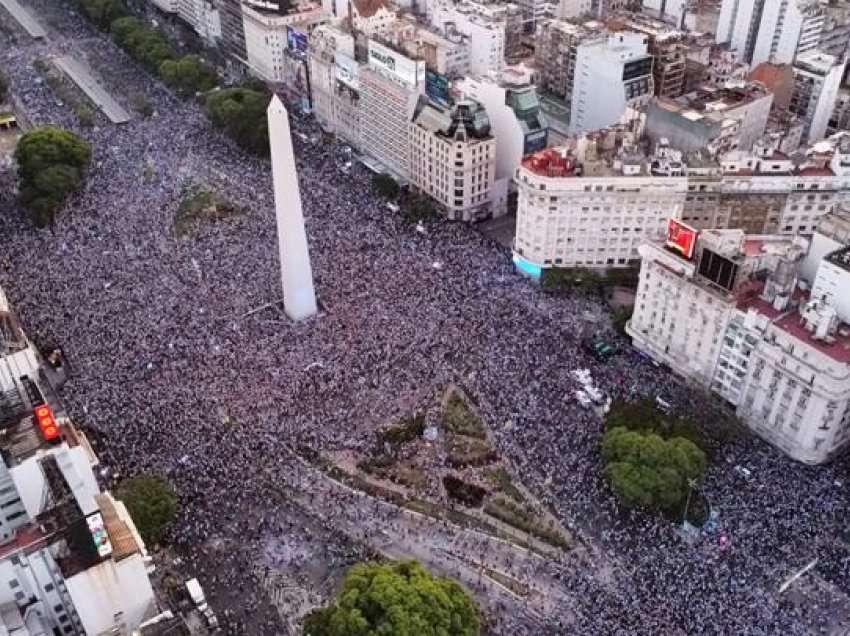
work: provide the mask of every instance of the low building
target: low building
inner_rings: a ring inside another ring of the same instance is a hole
[[[556,267],[616,268],[632,266],[638,259],[638,247],[648,239],[663,236],[669,216],[680,217],[689,185],[680,153],[660,144],[649,154],[640,146],[634,132],[626,129],[612,128],[575,138],[570,147],[548,149],[526,156],[516,171],[515,177],[518,193],[516,235],[514,245],[514,258],[521,270],[533,272]]]
[[[485,110],[477,102],[461,101],[448,109],[429,102],[421,104],[410,125],[410,181],[417,188],[437,201],[450,220],[477,221],[490,216],[490,194],[495,175],[496,141],[490,133],[490,123]]]
[[[645,243],[641,248],[641,269],[634,313],[626,328],[636,347],[679,374],[720,396],[752,430],[796,460],[814,464],[824,463],[841,451],[850,440],[850,331],[848,310],[825,291],[850,285],[850,248],[844,247],[823,257],[812,283],[803,281],[798,273],[808,246],[805,240],[743,234],[741,230],[709,230],[700,232],[671,220],[666,240]]]
[[[662,98],[654,99],[647,109],[646,133],[654,142],[666,138],[671,145],[687,153],[705,151],[714,156],[733,150],[749,150],[765,133],[771,112],[773,95],[762,86],[751,83],[742,83],[721,88],[706,86],[673,100]]]
[[[368,37],[385,36],[397,19],[395,10],[390,0],[351,0],[350,4],[351,12],[351,23],[354,30]]]

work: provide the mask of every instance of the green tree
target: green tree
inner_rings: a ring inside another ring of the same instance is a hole
[[[627,506],[648,508],[674,512],[683,504],[689,488],[689,480],[700,481],[706,466],[706,455],[692,441],[678,437],[665,439],[655,433],[644,433],[629,430],[623,427],[614,427],[604,435],[601,451],[605,475],[617,495]]]
[[[541,284],[544,289],[559,291],[571,290],[591,294],[602,294],[604,279],[597,272],[584,268],[551,268],[544,271],[541,280]]]
[[[220,129],[242,147],[251,152],[262,155],[268,154],[269,150],[268,130],[266,114],[269,99],[264,93],[244,88],[236,88],[213,91],[208,94],[205,105],[206,111],[213,125]]]
[[[216,73],[196,55],[187,55],[177,60],[166,60],[159,66],[159,74],[165,84],[184,96],[192,95],[198,92],[205,92],[211,90],[216,84]]]
[[[87,18],[95,24],[101,30],[108,30],[113,21],[128,15],[128,11],[122,0],[80,0],[80,5]]]
[[[412,223],[416,223],[421,220],[427,220],[437,216],[437,210],[433,200],[427,195],[423,193],[419,193],[410,196],[404,202],[402,207],[405,217]]]
[[[373,189],[382,197],[389,200],[396,200],[400,193],[400,188],[397,182],[389,175],[381,173],[377,173],[372,176],[371,181]]]
[[[177,497],[171,485],[164,478],[154,475],[141,475],[129,479],[123,482],[118,489],[118,498],[124,502],[133,520],[143,539],[149,543],[157,543],[161,541],[168,527],[175,520],[178,504]]]
[[[8,81],[1,69],[0,72],[0,104],[5,100],[8,89]]]
[[[480,632],[480,623],[476,604],[466,589],[453,579],[434,576],[418,563],[410,562],[364,563],[352,567],[335,602],[331,606],[314,611],[304,619],[304,633],[308,636],[477,636]]]
[[[633,306],[625,306],[617,308],[613,311],[612,320],[613,325],[617,332],[624,336],[627,335],[625,330],[627,322],[630,320],[633,313]]]
[[[44,227],[53,222],[56,212],[64,202],[68,195],[79,187],[85,176],[91,160],[91,148],[88,143],[70,131],[52,127],[45,127],[30,131],[21,137],[15,151],[22,201],[30,211],[34,222],[39,227]]]

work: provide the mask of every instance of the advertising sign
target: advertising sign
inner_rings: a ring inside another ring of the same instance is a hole
[[[87,524],[99,556],[104,557],[109,556],[113,550],[102,516],[98,511],[86,517]]]
[[[47,441],[52,441],[60,436],[59,428],[51,409],[48,405],[44,404],[34,408],[34,414],[43,438]]]
[[[308,50],[308,38],[306,34],[299,31],[291,26],[287,26],[287,44],[289,50],[295,53],[306,55]]]
[[[354,59],[344,54],[337,52],[334,57],[335,63],[335,76],[338,81],[355,90],[359,90],[359,65]]]
[[[373,40],[369,40],[368,48],[369,52],[369,64],[373,67],[387,71],[408,85],[414,86],[420,77],[424,78],[425,72],[425,62],[416,62],[407,57],[388,48]]]
[[[668,226],[666,245],[669,248],[680,253],[683,257],[689,260],[693,257],[698,233],[698,231],[674,219],[669,219]]]
[[[543,129],[532,131],[526,134],[524,144],[524,149],[523,154],[528,155],[543,149],[547,147],[547,129]]]
[[[449,91],[449,82],[447,77],[441,74],[428,70],[426,73],[426,81],[425,88],[427,96],[435,103],[445,107],[449,106],[452,102]]]

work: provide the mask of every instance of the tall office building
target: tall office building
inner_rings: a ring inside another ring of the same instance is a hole
[[[605,37],[580,43],[577,48],[570,113],[569,129],[571,134],[607,127],[618,122],[628,107],[634,108],[648,103],[654,92],[652,56],[648,52],[648,37],[643,34],[628,32],[618,32]]]
[[[793,66],[794,78],[789,110],[794,115],[798,116],[804,123],[804,138],[807,144],[812,144],[824,138],[828,129],[830,119],[833,115],[845,67],[845,61],[837,59],[833,56],[816,51],[799,54]]]
[[[791,63],[799,53],[818,48],[824,27],[825,17],[819,2],[809,0],[723,0],[716,35],[717,43],[729,43],[731,48],[739,53],[742,59],[754,67],[763,62]]]
[[[368,40],[368,65],[359,71],[360,108],[362,113],[369,114],[360,118],[361,150],[403,181],[408,179],[409,145],[409,127],[419,96],[424,92],[425,62],[414,60],[374,40]]]

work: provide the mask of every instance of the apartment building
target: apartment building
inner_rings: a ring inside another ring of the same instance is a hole
[[[807,144],[812,144],[824,138],[828,130],[830,120],[833,115],[845,69],[846,61],[818,51],[808,51],[797,56],[793,66],[793,87],[789,105],[789,112],[798,117],[804,124],[804,138]]]
[[[677,373],[719,395],[753,431],[798,461],[816,464],[828,461],[850,443],[850,331],[848,308],[835,304],[835,298],[822,290],[850,286],[850,248],[843,247],[826,255],[818,265],[813,280],[803,280],[800,271],[809,244],[806,240],[744,234],[741,230],[696,230],[672,221],[666,239],[647,243],[641,247],[641,269],[634,313],[626,328],[635,346]]]
[[[491,134],[489,118],[481,105],[472,101],[462,101],[449,108],[430,103],[422,103],[414,116],[410,129],[410,181],[417,188],[437,201],[449,220],[476,221],[490,216],[490,192],[495,176],[496,140]]]

